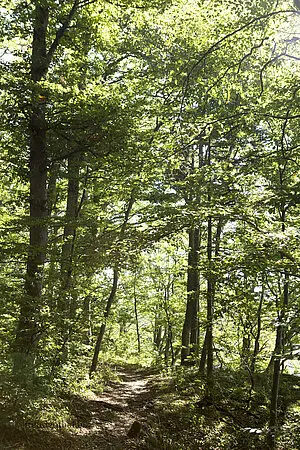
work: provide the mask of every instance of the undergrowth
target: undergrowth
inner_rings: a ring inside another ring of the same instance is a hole
[[[159,387],[161,395],[159,400],[156,404],[159,421],[152,424],[152,428],[144,442],[145,448],[149,449],[182,450],[226,450],[230,449],[243,450],[265,450],[269,413],[269,376],[262,373],[256,376],[254,389],[250,391],[247,373],[242,371],[220,370],[216,373],[215,385],[212,402],[206,402],[205,380],[200,377],[197,369],[179,367],[174,370],[172,374],[166,374]],[[300,379],[295,377],[283,376],[280,400],[278,450],[296,450],[300,448],[299,428],[300,400],[295,391],[300,389]],[[286,395],[288,389],[290,394]]]
[[[90,380],[87,374],[87,371],[83,364],[74,365],[70,364],[61,367],[56,373],[54,377],[36,376],[25,384],[20,384],[11,376],[7,370],[0,372],[0,420],[1,426],[12,426],[19,429],[28,428],[42,429],[46,428],[53,429],[68,428],[72,423],[72,416],[70,412],[70,402],[72,398],[78,396],[87,398],[103,391],[105,385],[109,382],[118,380],[115,370],[106,364],[100,364],[98,370]]]
[[[205,379],[200,376],[197,368],[176,367],[172,370],[167,369],[155,376],[148,387],[153,401],[147,414],[143,433],[132,448],[148,450],[266,450],[265,440],[268,426],[270,381],[268,373],[256,374],[254,388],[250,389],[248,374],[241,370],[216,370],[213,400],[207,401]],[[0,419],[2,427],[9,427],[13,430],[71,430],[77,426],[72,412],[81,405],[82,401],[102,392],[104,387],[112,381],[118,381],[117,371],[125,366],[110,365],[106,362],[100,363],[98,370],[89,380],[86,368],[83,361],[75,365],[62,366],[51,379],[44,376],[38,376],[25,386],[17,383],[8,374],[7,366],[0,374]],[[282,375],[279,401],[279,419],[278,450],[298,450],[300,446],[300,378],[290,375]],[[140,372],[141,367],[127,365],[128,370]]]

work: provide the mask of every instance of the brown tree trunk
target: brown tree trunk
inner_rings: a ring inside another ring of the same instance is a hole
[[[55,164],[52,164],[49,170],[49,177],[47,189],[48,199],[48,214],[49,218],[52,217],[54,211],[56,207],[57,197],[57,181],[59,169],[59,164],[57,163],[53,163]]]
[[[250,369],[252,374],[254,374],[258,354],[259,354],[260,345],[261,325],[261,315],[264,298],[264,280],[262,280],[262,290],[261,292],[259,305],[257,311],[257,328],[256,332],[255,337],[254,347],[252,356]]]
[[[76,235],[76,220],[78,215],[79,189],[79,180],[80,156],[78,153],[68,157],[68,182],[67,203],[65,219],[61,264],[61,283],[63,291],[69,291],[72,275],[72,264],[74,248],[74,242]],[[61,305],[63,311],[67,305]]]
[[[45,108],[46,96],[40,82],[46,75],[54,54],[79,6],[79,0],[75,0],[63,24],[58,28],[54,39],[47,52],[47,35],[49,16],[49,7],[47,1],[35,0],[33,36],[30,73],[33,87],[29,129],[29,150],[30,214],[29,226],[30,230],[30,238],[25,281],[25,293],[20,302],[20,310],[14,346],[14,373],[26,378],[27,373],[30,377],[34,372],[34,362],[37,345],[41,334],[40,311],[42,304],[42,295],[44,266],[48,236],[47,220],[48,216],[47,203],[47,126]]]
[[[207,338],[206,346],[207,354],[207,387],[209,393],[211,396],[214,384],[213,371],[213,325],[214,303],[214,284],[211,265],[212,261],[212,219],[210,216],[208,219],[208,226],[207,249],[208,265],[207,292],[207,330],[206,328]]]
[[[208,340],[210,333],[210,331],[206,325],[206,331],[201,353],[199,368],[200,373],[204,375],[206,363],[207,363],[207,358]],[[219,218],[215,238],[215,243],[214,256],[217,258],[219,254],[222,230],[223,226],[223,222],[222,218]],[[209,272],[209,277],[210,283],[207,282],[207,297],[210,296],[210,302],[213,306],[215,293],[216,285],[216,281],[215,277]],[[212,254],[212,224],[210,220],[208,223],[208,234],[207,253],[208,259],[211,264]]]
[[[136,325],[137,341],[138,353],[142,352],[141,351],[141,340],[139,326],[138,314],[137,303],[136,286],[137,274],[135,270],[134,281],[134,305],[135,319]]]
[[[170,313],[169,309],[170,287],[171,285],[170,280],[167,285],[164,288],[164,307],[166,319],[165,335],[166,339],[165,350],[165,363],[167,367],[169,363],[169,356],[171,350],[171,361],[172,367],[175,363],[176,358],[174,350],[173,341],[173,329],[171,321]]]
[[[207,355],[207,335],[208,337],[207,328],[206,331],[202,348],[200,360],[199,366],[199,370],[201,375],[204,375],[205,371]]]
[[[116,256],[117,261],[114,268],[113,273],[113,282],[111,291],[109,296],[104,314],[104,319],[100,327],[100,330],[97,339],[94,351],[92,362],[89,373],[89,377],[97,370],[98,359],[104,335],[106,327],[107,319],[108,319],[112,304],[114,300],[117,290],[119,271],[118,267],[119,263],[119,253]],[[118,244],[120,244],[124,236],[125,232],[128,222],[129,218],[134,202],[134,190],[133,190],[126,209],[125,214],[124,221],[121,228],[120,233],[118,240]]]
[[[14,370],[16,374],[21,371],[25,375],[33,375],[34,358],[41,331],[40,324],[40,311],[42,304],[42,291],[43,271],[46,253],[47,239],[47,159],[46,136],[47,125],[45,114],[45,106],[39,81],[47,70],[46,55],[46,37],[48,22],[48,8],[37,5],[35,13],[34,33],[32,47],[31,72],[31,80],[35,83],[32,94],[31,117],[29,127],[30,140],[29,144],[30,152],[29,170],[30,188],[30,240],[25,281],[25,293],[20,303],[20,313],[15,342]]]
[[[198,348],[199,325],[198,324],[199,300],[199,271],[198,267],[199,261],[199,234],[200,236],[199,228],[194,228],[189,231],[189,241],[188,264],[187,291],[187,298],[185,318],[182,331],[181,365],[185,365],[188,364],[188,356],[192,353],[196,353]]]
[[[60,293],[57,304],[57,314],[58,334],[61,341],[54,362],[54,366],[58,366],[62,361],[66,361],[68,353],[68,344],[72,327],[72,320],[74,320],[76,311],[76,300],[72,291],[73,263],[76,236],[77,222],[79,211],[79,178],[81,155],[78,153],[71,155],[68,159],[68,178],[67,201],[65,217],[65,221],[61,259],[61,265],[60,282],[61,286]],[[85,187],[82,194],[84,198]]]
[[[48,274],[47,292],[48,302],[49,306],[51,310],[56,311],[57,307],[57,298],[56,289],[57,273],[56,262],[58,257],[57,252],[57,246],[59,226],[56,222],[54,216],[56,207],[57,197],[57,181],[59,169],[59,165],[56,163],[50,166],[49,172],[47,192],[48,196],[48,209],[49,227],[49,231],[51,235],[51,241],[48,246],[48,250],[51,255],[51,259],[49,263]]]
[[[154,331],[153,340],[155,348],[158,352],[159,356],[161,354],[162,334],[161,314],[159,306],[157,305],[156,307],[155,316]]]
[[[274,356],[273,369],[273,373],[271,393],[270,400],[270,410],[269,427],[267,443],[268,444],[268,448],[272,450],[276,448],[276,432],[277,422],[278,400],[282,359],[283,348],[284,338],[284,330],[285,310],[288,305],[289,297],[289,276],[286,270],[284,275],[283,298],[283,305],[278,317],[278,323],[276,334],[276,340]]]
[[[87,169],[83,190],[79,201],[79,183],[81,159],[81,154],[77,153],[69,157],[68,162],[68,184],[67,203],[61,260],[61,290],[60,301],[58,305],[58,311],[62,318],[66,320],[72,320],[75,318],[76,308],[76,299],[72,291],[72,287],[74,256],[76,236],[77,226],[77,220],[85,198],[86,192],[86,185],[88,178],[88,171]],[[64,329],[67,330],[68,326]]]
[[[285,318],[286,310],[289,303],[289,273],[285,268],[284,272],[283,287],[283,297],[281,301],[277,306],[278,308],[278,324],[276,332],[276,341],[274,354],[273,375],[270,402],[270,408],[269,427],[267,441],[268,448],[272,450],[276,448],[276,437],[278,402],[278,398],[280,382],[280,378],[283,350],[284,352]],[[281,227],[281,231],[285,233],[286,212],[286,208],[283,201],[280,209]],[[281,169],[279,170],[281,186],[283,182],[283,173]],[[280,259],[284,260],[284,255],[282,254]]]
[[[94,351],[92,362],[89,373],[90,378],[94,371],[95,372],[97,368],[99,355],[102,344],[103,339],[105,332],[107,321],[111,308],[113,302],[117,291],[118,281],[118,269],[114,267],[113,276],[113,281],[111,291],[109,296],[107,302],[104,314],[104,319],[100,327],[100,330],[97,339]]]
[[[198,227],[193,230],[193,234],[192,238],[193,240],[192,257],[190,275],[190,286],[189,291],[191,296],[192,310],[191,326],[190,347],[190,353],[196,356],[198,355],[199,339],[199,292],[200,288],[199,273],[199,258],[200,236],[200,231]]]

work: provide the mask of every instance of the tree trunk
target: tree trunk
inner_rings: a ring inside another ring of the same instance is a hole
[[[40,324],[40,311],[42,304],[42,294],[43,272],[46,253],[47,239],[47,159],[46,136],[47,125],[45,114],[45,107],[42,89],[38,83],[47,70],[46,55],[46,37],[48,22],[48,8],[37,5],[35,13],[34,33],[32,47],[31,72],[31,79],[34,83],[32,95],[31,115],[29,127],[30,143],[29,141],[30,153],[29,169],[30,189],[30,240],[25,281],[25,293],[20,303],[20,313],[15,342],[14,374],[21,372],[25,375],[33,375],[34,358],[41,331]]]
[[[252,356],[250,369],[252,374],[254,374],[255,370],[256,363],[257,357],[259,353],[260,344],[261,326],[261,315],[264,298],[264,280],[262,280],[262,291],[261,293],[259,305],[257,311],[257,328],[255,337],[254,348]]]
[[[208,340],[210,333],[207,325],[201,355],[200,361],[199,368],[200,373],[204,375],[205,367],[207,362]],[[210,304],[213,305],[214,301],[216,282],[215,276],[209,273],[209,278],[210,284],[207,280],[207,300],[210,295]],[[220,248],[221,236],[223,225],[223,221],[221,217],[219,219],[216,231],[215,240],[215,247],[214,254],[216,258],[218,257]],[[208,237],[207,252],[209,264],[210,264],[212,257],[212,225],[211,220],[208,223]]]
[[[57,351],[54,358],[51,373],[54,373],[55,367],[58,367],[62,362],[67,360],[68,352],[68,345],[72,331],[76,313],[76,297],[72,291],[73,263],[76,235],[77,223],[77,219],[85,197],[85,191],[88,172],[86,176],[85,183],[80,202],[79,199],[79,181],[81,158],[81,154],[77,153],[72,155],[68,159],[68,178],[67,201],[65,217],[65,221],[60,269],[60,294],[57,301],[56,308],[56,312],[57,316],[56,320],[58,331],[58,338],[59,342],[57,347]]]
[[[201,353],[200,361],[199,366],[199,370],[201,375],[204,375],[206,365],[207,355],[207,335],[208,337],[207,328],[206,330],[205,336],[204,340]]]
[[[166,366],[168,366],[169,354],[171,350],[171,361],[172,367],[175,363],[176,358],[174,350],[173,341],[173,329],[170,316],[169,307],[170,287],[171,285],[170,280],[167,285],[164,288],[164,307],[166,318],[167,325],[165,328],[166,343],[165,350],[165,360]]]
[[[59,169],[59,165],[56,163],[50,166],[49,172],[47,192],[48,196],[48,210],[49,226],[49,230],[51,237],[51,241],[49,246],[48,244],[48,251],[51,256],[49,264],[48,273],[48,280],[47,291],[48,303],[51,310],[56,311],[57,307],[57,296],[56,292],[57,272],[56,262],[58,257],[57,254],[57,246],[59,226],[55,221],[55,219],[53,216],[55,213],[57,198],[57,181]]]
[[[14,347],[14,363],[13,370],[16,375],[20,374],[22,378],[34,375],[34,362],[37,345],[41,333],[40,318],[40,311],[42,304],[43,275],[48,235],[47,219],[48,215],[47,204],[47,126],[45,108],[46,96],[40,82],[47,74],[52,59],[79,6],[79,0],[75,0],[69,12],[65,17],[64,23],[58,28],[54,39],[47,52],[47,33],[49,17],[49,9],[47,1],[37,0],[35,3],[30,73],[33,87],[29,129],[29,148],[30,152],[29,161],[30,207],[30,219],[29,223],[30,233],[30,238],[25,281],[25,294],[20,301],[20,310]]]
[[[109,315],[111,308],[113,302],[116,294],[118,282],[118,269],[114,267],[113,274],[113,281],[111,291],[109,296],[107,302],[104,314],[104,319],[101,325],[94,351],[92,362],[90,369],[89,376],[91,377],[92,373],[96,371],[98,362],[98,359],[102,343],[106,327],[107,319]]]
[[[61,260],[61,292],[58,307],[58,313],[62,319],[61,322],[63,323],[61,331],[62,335],[68,334],[70,326],[66,325],[67,323],[71,324],[70,321],[74,320],[76,312],[76,299],[72,290],[72,286],[75,243],[76,239],[77,221],[85,196],[85,193],[88,171],[86,177],[80,202],[79,199],[79,182],[81,159],[81,154],[77,153],[69,157],[68,162],[68,185],[67,202]]]
[[[85,334],[85,338],[84,340],[87,345],[90,345],[92,336],[92,325],[91,306],[91,296],[89,295],[88,294],[84,301],[83,308],[84,318],[87,325],[86,331]]]
[[[276,332],[276,341],[274,355],[273,374],[270,403],[270,410],[269,427],[267,440],[268,448],[272,450],[276,448],[276,433],[277,421],[278,399],[282,358],[284,346],[285,323],[284,325],[286,311],[289,301],[289,273],[284,269],[283,290],[283,298],[280,305],[276,306],[281,309],[278,313],[278,324]],[[283,201],[280,209],[281,227],[281,231],[285,233],[286,209],[285,204]],[[281,186],[283,182],[283,173],[281,169],[279,169],[280,179]],[[281,253],[281,259],[284,260],[284,255]]]
[[[141,340],[139,327],[138,312],[137,307],[137,303],[136,286],[137,274],[135,271],[134,280],[134,307],[135,317],[136,327],[137,339],[138,353],[142,352],[141,351]]]
[[[49,170],[49,177],[47,190],[48,198],[48,214],[49,218],[52,217],[54,211],[56,207],[57,197],[57,181],[59,169],[59,163],[54,163],[56,164],[52,164],[50,169]]]
[[[191,296],[192,310],[191,328],[190,347],[190,354],[197,356],[198,352],[199,340],[199,292],[200,288],[199,275],[199,267],[198,269],[199,261],[200,232],[199,228],[195,228],[193,231],[192,240],[193,247],[192,248],[190,276],[190,282],[189,291]]]
[[[76,237],[76,221],[78,214],[79,188],[80,155],[78,153],[68,157],[68,182],[67,203],[65,219],[61,264],[61,283],[63,291],[68,291],[70,287],[72,275],[72,264],[74,248],[74,241]],[[63,311],[67,305],[62,304],[62,309]]]
[[[267,442],[268,448],[272,450],[276,448],[276,433],[277,421],[278,399],[279,390],[283,348],[284,338],[284,330],[285,310],[288,305],[289,297],[289,276],[286,270],[284,275],[283,298],[283,305],[278,317],[278,323],[276,335],[276,340],[274,356],[273,371],[272,386],[271,390],[270,407],[270,414],[268,436]]]
[[[207,386],[209,395],[211,395],[214,386],[213,371],[213,325],[214,303],[214,286],[212,270],[211,264],[212,262],[212,219],[210,216],[208,219],[208,228],[207,247],[208,267],[207,290],[207,331],[206,329],[207,337],[207,341],[206,345],[207,349]]]
[[[196,353],[198,348],[198,343],[199,327],[198,323],[199,301],[199,271],[198,267],[199,259],[199,234],[200,236],[199,228],[194,228],[189,231],[189,241],[188,264],[187,293],[187,300],[185,318],[182,331],[181,365],[187,365],[188,361],[187,357],[192,353]]]
[[[119,270],[118,271],[119,260],[118,262],[120,256],[119,253],[115,256],[117,261],[114,268],[113,273],[113,282],[111,291],[109,296],[104,314],[104,319],[101,325],[94,351],[91,367],[89,373],[90,377],[94,371],[95,372],[97,367],[99,354],[101,347],[106,327],[107,319],[109,315],[111,308],[113,302],[116,294],[118,282]],[[134,202],[134,190],[133,188],[125,213],[124,221],[121,228],[119,237],[117,241],[118,241],[119,245],[124,236],[126,228],[129,218]]]
[[[162,334],[162,329],[160,313],[160,309],[158,305],[157,304],[155,314],[154,333],[153,339],[154,343],[154,345],[160,356],[161,352]]]

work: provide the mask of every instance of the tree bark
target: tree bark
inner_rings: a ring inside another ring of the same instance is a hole
[[[107,302],[104,314],[104,319],[101,325],[99,333],[97,339],[94,351],[92,362],[89,374],[90,378],[94,371],[96,371],[98,362],[99,355],[102,344],[103,339],[105,332],[107,321],[111,308],[113,302],[117,291],[118,281],[118,269],[114,267],[113,274],[113,281],[111,291],[109,296]]]
[[[30,139],[29,143],[30,155],[29,165],[30,195],[30,239],[25,280],[25,293],[20,303],[20,313],[15,342],[14,374],[20,371],[29,375],[33,375],[34,359],[36,350],[41,331],[40,322],[40,313],[42,293],[43,271],[46,253],[47,239],[47,157],[46,136],[47,126],[45,114],[45,106],[42,95],[42,90],[38,83],[47,70],[46,55],[46,36],[48,24],[48,8],[37,5],[35,12],[34,32],[32,46],[31,69],[31,79],[34,83],[32,95],[31,115],[29,127]]]
[[[284,272],[283,287],[283,298],[281,302],[280,310],[278,313],[278,323],[276,333],[276,341],[274,355],[273,374],[270,403],[270,410],[269,427],[267,441],[268,448],[272,450],[276,448],[276,435],[277,421],[278,399],[279,390],[282,359],[283,349],[284,351],[285,319],[286,310],[289,303],[289,273],[285,268]],[[280,210],[281,227],[281,231],[285,233],[286,209],[284,202],[282,202]],[[281,186],[283,183],[283,173],[281,169],[279,170]],[[281,253],[281,259],[284,260],[285,256]]]
[[[199,368],[200,373],[204,375],[206,363],[207,363],[207,358],[208,340],[210,332],[206,325],[206,331],[201,353]],[[219,254],[222,230],[223,226],[223,221],[221,217],[219,219],[216,231],[215,240],[215,244],[214,255],[216,259]],[[209,272],[209,277],[210,283],[207,282],[207,297],[210,296],[210,302],[213,306],[215,293],[216,285],[216,281],[215,277]],[[208,235],[207,252],[208,260],[211,261],[212,257],[212,223],[208,221]]]
[[[113,282],[111,291],[109,296],[104,314],[104,319],[101,325],[94,351],[92,362],[89,373],[90,378],[97,368],[98,359],[104,335],[107,321],[111,308],[113,302],[117,291],[119,272],[118,265],[119,267],[119,259],[120,255],[118,253],[116,256],[116,263],[113,270]],[[123,238],[128,222],[129,218],[134,202],[134,190],[133,190],[130,197],[125,213],[124,221],[121,228],[118,240],[119,245]]]
[[[204,375],[205,371],[207,355],[207,335],[208,337],[207,328],[206,330],[205,336],[204,340],[201,353],[200,361],[199,366],[199,370],[201,375]]]
[[[72,275],[72,264],[74,248],[74,241],[76,237],[76,220],[78,216],[79,188],[79,180],[80,158],[79,152],[68,158],[68,181],[67,204],[66,210],[64,231],[61,262],[61,286],[63,291],[68,291],[70,287]],[[63,310],[65,305],[61,305]]]
[[[29,134],[29,150],[30,218],[29,224],[30,236],[25,279],[25,293],[20,302],[20,310],[14,346],[14,361],[13,370],[15,375],[20,374],[22,378],[26,378],[26,374],[31,377],[34,373],[34,360],[38,342],[41,334],[40,311],[42,304],[42,296],[44,265],[45,261],[48,235],[47,217],[48,219],[47,201],[47,125],[45,109],[46,96],[40,82],[47,74],[52,58],[79,6],[79,0],[75,1],[64,22],[57,30],[55,37],[47,52],[47,36],[49,17],[49,7],[47,1],[36,0],[35,2],[30,74],[33,87],[30,118],[28,130]]]
[[[138,353],[142,352],[141,351],[141,340],[139,326],[138,314],[137,303],[136,286],[137,274],[135,271],[134,280],[134,305],[135,319],[136,325],[137,341]]]
[[[167,285],[164,288],[164,308],[166,317],[165,338],[166,336],[165,353],[165,363],[167,367],[169,363],[169,355],[171,349],[171,361],[172,367],[175,363],[175,359],[176,359],[174,350],[173,341],[173,329],[170,316],[169,308],[170,286],[170,280]]]
[[[198,267],[199,261],[199,237],[200,233],[199,228],[192,228],[189,232],[189,241],[188,264],[187,291],[187,298],[185,318],[182,331],[181,365],[188,365],[188,356],[192,353],[196,353],[198,348],[199,325],[198,324],[199,300],[199,271]]]
[[[277,422],[278,400],[282,359],[283,348],[284,338],[284,330],[285,310],[288,305],[289,297],[289,276],[286,270],[284,275],[283,298],[283,305],[278,317],[278,324],[276,334],[276,340],[274,356],[273,371],[271,394],[270,403],[270,411],[269,426],[267,444],[268,444],[268,448],[272,450],[276,448],[276,432]]]
[[[208,265],[207,290],[207,331],[206,329],[207,337],[206,347],[207,351],[207,386],[209,394],[211,395],[214,386],[213,369],[213,325],[214,303],[214,287],[213,276],[211,272],[212,254],[212,219],[210,216],[208,219],[208,226],[207,249]]]
[[[250,369],[252,374],[254,374],[258,354],[259,354],[260,343],[261,327],[261,315],[264,298],[264,280],[262,280],[262,288],[259,305],[257,311],[257,328],[255,338],[254,347],[252,356]]]
[[[68,178],[67,201],[61,258],[60,273],[60,293],[57,304],[57,313],[58,335],[61,342],[60,347],[53,366],[58,366],[62,361],[66,361],[68,353],[68,346],[72,325],[71,321],[75,319],[76,306],[76,302],[73,291],[72,293],[73,263],[77,224],[77,220],[79,212],[79,177],[81,156],[78,152],[68,157]]]
[[[158,352],[159,356],[161,353],[162,333],[162,329],[160,313],[160,309],[158,305],[156,306],[155,317],[154,329],[153,340],[155,348]]]
[[[200,232],[199,228],[194,228],[192,239],[193,243],[191,259],[190,280],[189,292],[191,296],[192,310],[191,326],[190,347],[190,354],[194,354],[195,356],[198,354],[199,338],[199,292],[200,288],[199,273],[199,267],[198,269],[199,261]]]

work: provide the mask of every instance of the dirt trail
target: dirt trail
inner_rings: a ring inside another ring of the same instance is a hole
[[[82,423],[77,427],[73,437],[80,445],[80,440],[89,441],[89,447],[78,446],[77,449],[86,448],[95,448],[104,450],[113,448],[122,450],[138,448],[141,434],[142,435],[146,425],[147,416],[152,414],[153,405],[152,390],[153,375],[143,372],[122,371],[117,374],[122,380],[118,383],[112,383],[101,395],[97,396],[93,399],[84,402],[87,423]],[[141,424],[142,430],[133,438],[128,438],[127,435],[134,422],[138,422],[137,429]],[[79,405],[75,406],[75,417],[79,411],[79,420],[83,406],[81,401]],[[95,447],[90,445],[95,441]]]
[[[114,449],[119,450],[143,449],[143,436],[147,428],[146,421],[155,416],[154,409],[153,395],[155,391],[155,375],[146,371],[130,369],[123,369],[117,372],[120,382],[111,383],[101,395],[95,395],[91,398],[73,397],[68,400],[72,426],[62,430],[40,429],[18,429],[12,428],[4,430],[4,435],[0,436],[0,450],[102,450]],[[141,428],[133,437],[126,436],[135,420]]]

